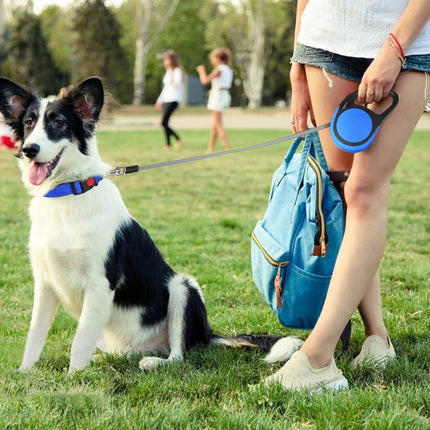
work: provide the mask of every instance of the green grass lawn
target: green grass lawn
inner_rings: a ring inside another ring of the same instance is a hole
[[[17,372],[23,352],[32,306],[32,277],[27,252],[29,224],[27,210],[29,198],[21,182],[17,163],[10,152],[0,150],[0,429],[162,429],[169,428],[270,429],[274,428],[359,429],[430,429],[429,403],[430,323],[429,303],[430,205],[430,132],[415,132],[393,179],[388,240],[381,273],[385,319],[399,358],[383,372],[370,369],[354,370],[349,363],[363,341],[363,330],[357,315],[353,318],[352,353],[338,357],[338,364],[350,382],[351,389],[346,392],[314,396],[285,391],[278,387],[249,389],[280,366],[266,366],[259,351],[233,350],[215,346],[190,352],[184,362],[144,374],[138,370],[139,356],[130,360],[109,356],[70,377],[66,376],[70,347],[77,323],[60,309],[40,361],[31,372],[23,374]],[[265,211],[272,172],[281,162],[289,144],[285,143],[263,149],[114,178],[132,215],[148,230],[170,264],[178,271],[185,271],[195,276],[201,284],[207,305],[209,319],[215,333],[232,335],[244,332],[300,335],[304,339],[308,333],[283,329],[260,296],[252,280],[249,254],[251,230]],[[185,147],[179,152],[165,150],[161,131],[145,132],[99,132],[99,147],[103,158],[112,165],[144,164],[202,154],[207,147],[208,131],[184,131]],[[282,136],[284,131],[249,131],[231,130],[229,134],[233,148],[256,144]]]

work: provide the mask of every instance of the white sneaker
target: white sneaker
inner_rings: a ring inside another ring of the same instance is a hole
[[[393,346],[389,337],[388,338],[389,344],[389,348],[386,347],[383,341],[378,335],[372,335],[367,337],[363,343],[360,353],[355,357],[352,363],[354,367],[365,364],[371,364],[382,369],[386,367],[387,363],[394,360],[396,358],[396,354]]]
[[[325,390],[336,391],[348,388],[348,382],[333,360],[329,366],[319,369],[315,369],[310,365],[309,360],[305,353],[300,350],[293,354],[288,362],[276,373],[265,379],[265,384],[267,385],[278,382],[286,389],[295,390],[304,390],[314,392]]]

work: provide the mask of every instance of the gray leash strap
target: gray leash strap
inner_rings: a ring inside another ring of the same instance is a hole
[[[329,127],[331,123],[328,123],[317,127],[314,127],[298,133],[273,140],[263,143],[243,148],[229,150],[224,152],[207,154],[188,158],[168,161],[153,164],[138,166],[139,165],[125,166],[120,166],[113,169],[107,173],[107,175],[122,176],[131,173],[135,173],[141,171],[154,169],[164,167],[180,164],[226,155],[261,148],[297,138]]]

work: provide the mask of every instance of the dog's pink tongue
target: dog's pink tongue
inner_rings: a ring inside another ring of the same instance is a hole
[[[47,175],[48,165],[48,163],[41,163],[33,162],[30,168],[29,177],[30,183],[34,185],[41,185],[44,181]]]

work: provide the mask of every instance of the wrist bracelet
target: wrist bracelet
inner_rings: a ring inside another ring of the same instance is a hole
[[[403,51],[400,46],[401,45],[397,45],[393,40],[393,37],[391,33],[390,34],[387,39],[387,40],[391,47],[395,50],[396,54],[400,61],[402,68],[405,64],[405,58],[403,54],[402,56]]]
[[[399,49],[400,53],[400,55],[403,57],[401,58],[405,58],[405,55],[402,47],[400,43],[396,37],[395,37],[393,33],[391,33],[390,32],[389,37],[391,37],[396,44]]]

